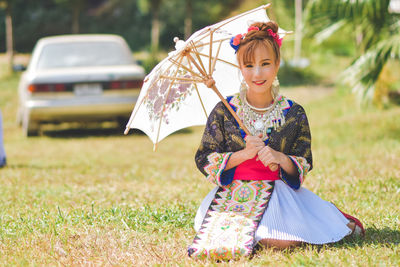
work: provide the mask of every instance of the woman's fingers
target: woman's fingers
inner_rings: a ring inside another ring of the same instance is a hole
[[[271,148],[267,146],[266,146],[258,152],[258,156],[259,158],[265,166],[267,166],[271,164],[279,164],[279,156],[276,151]]]
[[[265,147],[265,145],[261,138],[256,136],[250,136],[250,135],[245,137],[246,146],[245,149],[247,152],[249,156],[249,158],[252,158],[256,156],[259,151]]]
[[[272,163],[267,166],[269,167],[271,171],[276,171],[279,167],[279,165],[275,163]]]
[[[264,143],[260,138],[252,136],[249,136],[249,137],[245,139],[246,143],[246,147],[255,148],[260,149],[264,147],[265,145]]]

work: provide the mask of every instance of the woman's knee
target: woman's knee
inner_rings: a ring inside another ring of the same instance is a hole
[[[263,239],[258,242],[264,247],[269,248],[284,249],[293,247],[298,246],[302,243],[299,241],[286,240],[268,239]]]

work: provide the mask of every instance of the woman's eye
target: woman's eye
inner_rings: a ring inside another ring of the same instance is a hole
[[[246,64],[245,66],[246,68],[250,68],[254,66],[251,64]]]
[[[262,66],[266,66],[271,64],[268,62],[264,62],[263,61]]]

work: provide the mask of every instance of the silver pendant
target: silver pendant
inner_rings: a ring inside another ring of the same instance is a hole
[[[262,130],[264,125],[263,121],[261,119],[257,119],[254,124],[255,131],[256,129],[258,132]]]

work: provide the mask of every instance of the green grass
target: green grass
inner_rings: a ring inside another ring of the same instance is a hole
[[[307,177],[304,186],[326,199],[333,202],[345,211],[358,217],[364,222],[367,231],[365,239],[348,239],[332,245],[299,247],[291,251],[275,251],[267,250],[256,253],[255,258],[220,264],[193,261],[186,256],[186,249],[194,237],[193,221],[196,210],[202,199],[213,186],[205,180],[195,166],[193,158],[202,134],[202,127],[197,127],[174,134],[160,143],[157,152],[152,152],[152,144],[146,136],[138,134],[126,136],[111,128],[47,129],[42,136],[26,139],[15,123],[17,100],[16,90],[18,75],[0,77],[0,107],[3,114],[5,146],[8,158],[8,166],[0,171],[0,265],[12,266],[61,265],[171,265],[297,266],[398,266],[400,262],[400,181],[400,108],[359,110],[350,95],[336,93],[324,88],[292,88],[284,91],[303,105],[308,113],[313,137],[314,169]]]

